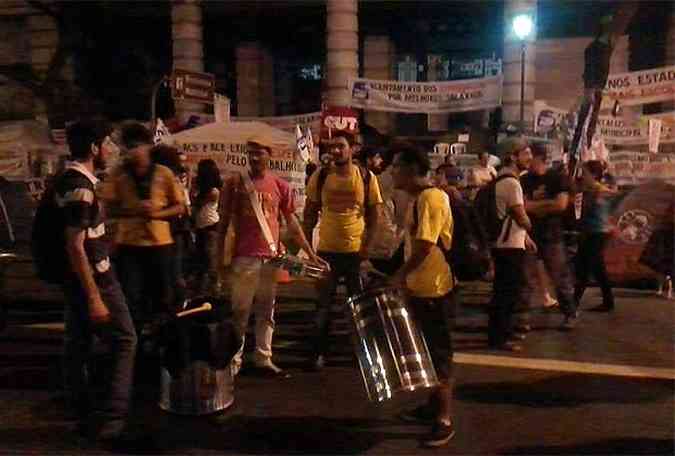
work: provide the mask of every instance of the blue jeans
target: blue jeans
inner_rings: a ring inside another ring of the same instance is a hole
[[[78,417],[85,421],[91,412],[101,413],[107,419],[124,419],[128,413],[132,386],[137,339],[133,323],[120,286],[116,278],[110,273],[112,277],[104,283],[99,284],[99,290],[103,301],[110,312],[111,320],[107,325],[92,326],[89,317],[87,298],[79,282],[73,280],[62,286],[66,297],[64,351],[64,383],[73,401]],[[93,404],[88,372],[88,366],[91,358],[92,342],[94,334],[109,344],[113,359],[111,375],[107,378],[105,388],[107,394],[101,404]]]

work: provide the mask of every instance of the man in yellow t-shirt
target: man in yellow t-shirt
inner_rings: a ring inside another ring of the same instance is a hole
[[[360,274],[360,262],[368,259],[368,252],[373,241],[373,232],[371,228],[377,224],[378,208],[382,201],[377,180],[372,173],[353,164],[352,159],[352,148],[356,142],[354,136],[346,132],[336,132],[329,144],[328,152],[333,160],[333,165],[327,168],[320,168],[310,177],[306,190],[307,197],[303,219],[305,234],[310,240],[320,212],[321,216],[319,235],[318,255],[330,264],[331,270],[327,278],[318,283],[317,321],[313,343],[313,357],[312,364],[315,369],[321,369],[324,365],[330,327],[330,310],[338,279],[344,277],[349,294],[353,295],[361,291]]]
[[[451,417],[453,378],[453,353],[451,339],[452,318],[454,302],[454,279],[450,266],[445,259],[445,252],[452,247],[453,220],[448,196],[443,190],[430,186],[428,176],[431,165],[426,153],[411,145],[401,145],[394,151],[393,178],[395,188],[406,191],[411,197],[416,198],[410,235],[413,241],[412,255],[390,281],[392,285],[406,289],[409,295],[408,308],[425,337],[441,384],[431,395],[427,404],[414,410],[402,414],[400,418],[410,421],[421,421],[434,423],[431,432],[424,440],[425,446],[436,447],[444,445],[453,437],[455,432]]]
[[[115,240],[117,247],[117,262],[120,280],[135,323],[139,328],[158,313],[170,311],[175,284],[172,279],[174,243],[170,228],[170,220],[183,214],[185,210],[184,193],[172,171],[166,167],[153,163],[150,156],[153,140],[152,133],[141,124],[133,123],[122,128],[121,139],[127,154],[125,163],[111,174],[106,180],[101,191],[101,197],[106,203],[107,209],[113,217],[118,218]]]

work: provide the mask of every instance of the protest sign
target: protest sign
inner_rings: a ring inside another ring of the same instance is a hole
[[[333,132],[338,131],[347,131],[353,134],[357,134],[359,130],[358,117],[358,113],[353,109],[346,107],[325,107],[322,112],[321,123],[321,132],[320,137],[325,139],[331,137]]]
[[[544,100],[535,100],[534,105],[534,132],[540,134],[546,134],[554,131],[561,126],[564,118],[569,113],[565,110],[548,105]]]
[[[318,131],[320,127],[321,117],[322,112],[313,112],[311,113],[285,116],[263,117],[234,117],[233,120],[238,121],[253,121],[266,123],[266,124],[284,131],[295,134],[296,125],[299,125],[304,132],[310,126],[313,130]]]
[[[303,161],[307,162],[310,158],[310,147],[308,139],[302,131],[299,126],[296,126],[296,143],[299,154]]]
[[[214,94],[214,117],[216,122],[230,122],[230,111],[231,105],[230,100],[228,97],[215,93]]]
[[[617,100],[623,105],[629,106],[638,105],[663,101],[672,101],[675,97],[675,65],[671,66],[663,67],[640,71],[614,74],[610,74],[605,87],[604,94],[612,100]]]
[[[173,140],[172,136],[169,130],[161,119],[157,118],[155,129],[154,138],[154,144],[156,145],[161,143],[166,144],[172,144]]]
[[[643,116],[634,119],[608,116],[599,116],[598,121],[598,130],[607,145],[636,145],[649,144],[650,140],[650,120],[659,120],[656,123],[652,122],[652,141],[655,137],[656,133],[655,126],[660,123],[660,143],[665,144],[675,143],[675,123],[671,123],[667,117],[647,116]]]
[[[484,63],[483,59],[452,59],[451,64],[451,74],[453,79],[480,78],[484,77]]]
[[[661,136],[662,128],[662,120],[658,119],[648,119],[648,150],[652,153],[657,153]]]
[[[412,113],[436,113],[461,112],[490,109],[500,106],[502,101],[502,76],[498,76],[467,80],[419,83],[383,80],[357,79],[349,81],[349,91],[351,95],[351,106],[367,110]]]

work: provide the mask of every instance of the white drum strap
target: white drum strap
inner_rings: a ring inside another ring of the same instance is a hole
[[[241,174],[245,188],[247,192],[253,209],[264,237],[273,256],[276,256],[278,249],[273,237],[267,220],[264,215],[261,204],[257,196],[257,193],[249,175],[248,171],[242,171]]]

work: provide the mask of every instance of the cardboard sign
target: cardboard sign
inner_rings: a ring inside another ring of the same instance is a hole
[[[321,132],[320,137],[323,139],[327,139],[336,131],[346,131],[356,135],[359,130],[358,117],[358,113],[353,109],[346,107],[326,107],[322,113],[321,122]]]

